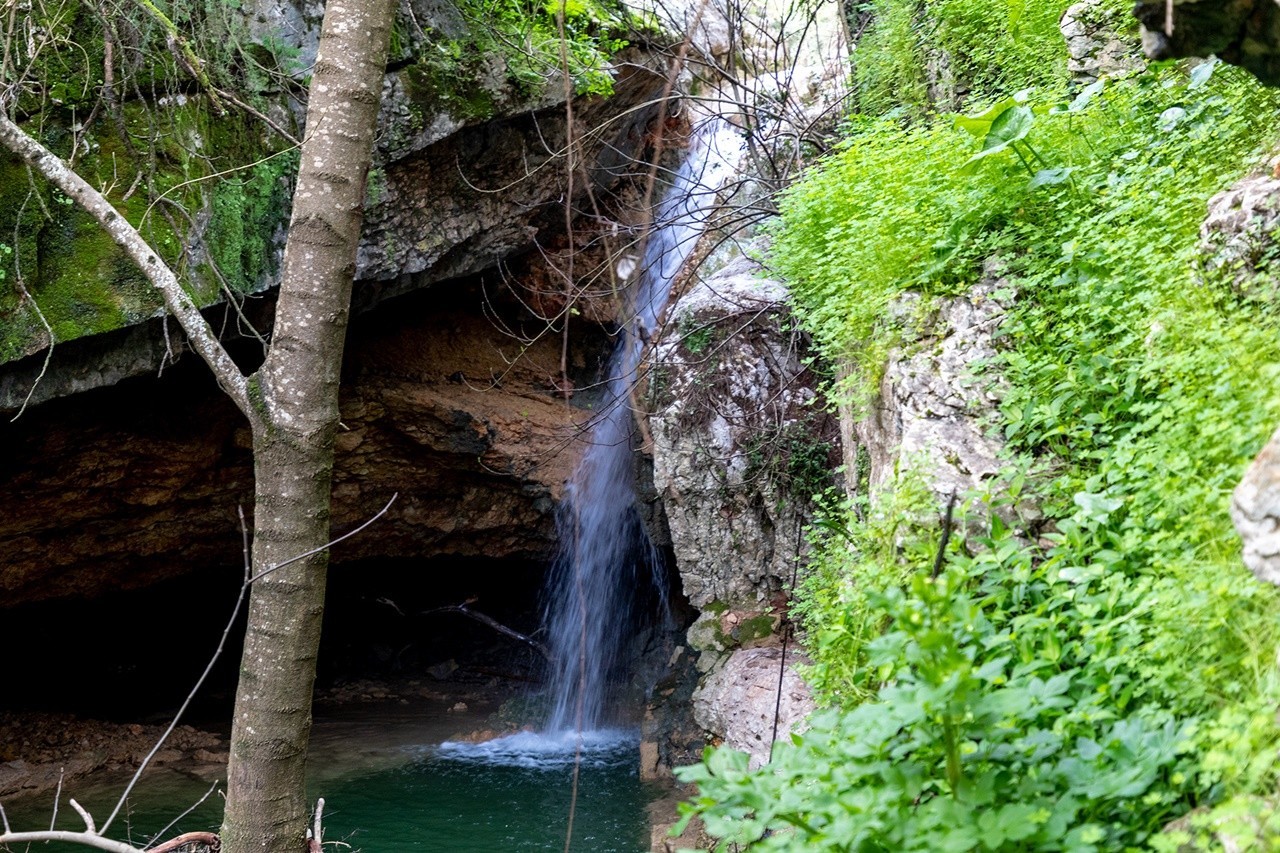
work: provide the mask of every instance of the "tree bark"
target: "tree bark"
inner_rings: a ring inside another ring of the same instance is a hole
[[[334,437],[338,420],[338,386],[363,210],[365,179],[370,163],[392,20],[392,0],[329,0],[310,90],[307,118],[271,348],[262,369],[250,379],[256,484],[253,560],[255,574],[329,542],[329,510]],[[233,722],[226,808],[221,836],[223,853],[304,851],[307,817],[304,772],[328,555],[325,551],[262,577],[254,583]]]
[[[171,270],[107,199],[0,111],[0,145],[16,153],[99,221],[154,285],[222,387],[249,419],[253,433],[256,485],[252,594],[234,717],[222,849],[226,853],[304,853],[307,812],[303,777],[325,584],[334,435],[338,420],[338,387],[363,209],[364,185],[371,157],[393,15],[393,0],[330,0],[326,9],[308,103],[307,121],[271,347],[263,367],[251,378],[242,375]],[[316,555],[276,570],[272,568],[314,550]]]

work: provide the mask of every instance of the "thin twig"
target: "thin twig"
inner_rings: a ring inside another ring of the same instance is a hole
[[[487,626],[504,635],[528,645],[537,651],[549,662],[552,658],[550,652],[546,646],[529,636],[508,627],[485,614],[472,610],[467,605],[473,602],[468,601],[460,604],[440,607],[429,610],[422,611],[420,615],[427,615],[440,612],[453,612],[458,613]]]
[[[398,498],[398,492],[393,494],[387,504],[376,514],[358,527],[347,533],[332,540],[321,546],[267,568],[250,578],[249,583],[256,582],[266,575],[292,564],[308,558],[326,550],[335,545],[363,531],[384,515]]]
[[[152,837],[157,838],[164,837],[173,827],[207,800],[218,787],[219,783],[215,782],[204,795],[160,830]],[[148,848],[151,853],[161,853],[169,845],[174,842],[170,841],[155,848]],[[184,838],[195,833],[189,833],[177,837]]]
[[[186,845],[194,843],[200,843],[213,847],[220,841],[217,834],[206,831],[196,831],[180,835],[154,848],[149,848],[148,853],[170,853]]]
[[[52,831],[56,829],[56,823],[59,810],[60,799],[65,773],[65,768],[60,768],[59,778],[55,794],[55,801],[53,807],[49,830]]]

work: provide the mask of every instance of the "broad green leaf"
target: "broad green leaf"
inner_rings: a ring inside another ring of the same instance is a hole
[[[1094,98],[1103,91],[1105,84],[1105,79],[1100,79],[1087,86],[1076,96],[1068,107],[1068,111],[1073,113],[1080,112],[1087,108]]]
[[[1048,186],[1061,184],[1069,180],[1074,168],[1070,167],[1057,167],[1059,168],[1044,169],[1037,171],[1029,185],[1029,188],[1034,189],[1043,186]]]
[[[1211,57],[1196,65],[1192,70],[1190,74],[1190,82],[1188,88],[1193,90],[1201,87],[1208,83],[1220,62],[1216,57]]]

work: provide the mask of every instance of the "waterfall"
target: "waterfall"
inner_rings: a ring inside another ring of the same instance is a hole
[[[657,209],[640,270],[623,312],[619,340],[609,365],[608,384],[599,412],[589,425],[590,443],[568,484],[558,524],[561,545],[551,573],[544,617],[552,659],[551,687],[552,709],[546,728],[549,733],[595,730],[602,724],[608,678],[625,652],[633,630],[632,601],[644,568],[656,571],[660,565],[636,507],[632,395],[637,382],[643,344],[653,336],[673,284],[695,246],[740,147],[730,127],[714,121],[693,134],[688,155]]]

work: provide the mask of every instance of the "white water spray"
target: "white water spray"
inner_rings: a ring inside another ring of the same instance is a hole
[[[608,384],[599,415],[590,423],[591,442],[569,483],[560,520],[561,549],[552,571],[545,616],[552,661],[550,691],[553,703],[546,733],[596,731],[604,720],[606,694],[610,674],[621,661],[632,631],[632,603],[642,567],[656,567],[658,562],[636,507],[634,449],[635,416],[631,404],[644,344],[654,335],[673,283],[685,265],[716,204],[720,188],[736,165],[741,147],[732,129],[718,121],[694,134],[688,156],[657,209],[638,278],[629,296],[619,341],[610,363]]]

